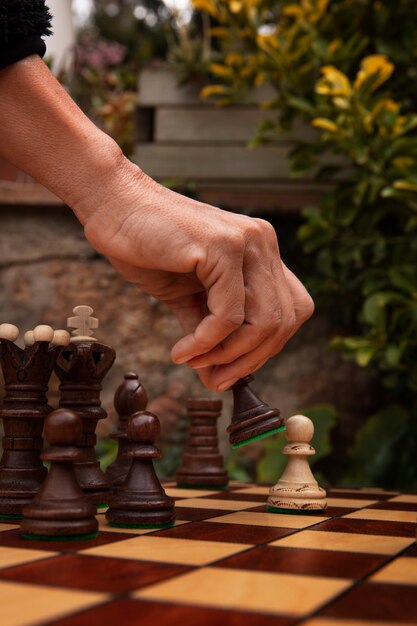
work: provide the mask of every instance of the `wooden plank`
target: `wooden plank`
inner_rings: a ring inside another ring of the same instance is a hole
[[[196,108],[188,106],[178,107],[158,107],[155,111],[155,129],[154,142],[202,142],[206,141],[223,143],[228,142],[239,142],[246,143],[255,135],[259,125],[262,121],[274,119],[276,112],[272,111],[264,111],[255,106],[236,106],[220,109],[213,106],[208,105]],[[317,135],[317,131],[309,126],[298,124],[291,133],[283,133],[277,137],[277,141],[288,141],[292,139],[310,140]]]
[[[224,181],[229,180],[265,180],[288,179],[290,174],[290,168],[288,156],[293,144],[279,144],[262,146],[254,150],[247,149],[244,145],[215,145],[165,144],[144,143],[137,146],[135,153],[135,160],[144,171],[151,176],[161,179],[175,177],[197,180],[219,179]]]
[[[177,77],[172,70],[166,67],[150,68],[142,70],[138,77],[138,87],[140,106],[147,106],[172,105],[191,104],[204,107],[208,102],[201,99],[199,94],[203,86],[203,83],[191,85],[179,86]],[[275,91],[270,87],[266,85],[262,85],[254,90],[251,99],[262,102],[269,101],[275,97]]]

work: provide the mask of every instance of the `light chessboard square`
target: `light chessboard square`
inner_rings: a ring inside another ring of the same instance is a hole
[[[371,577],[372,582],[393,583],[417,585],[417,557],[400,557],[383,568]],[[416,598],[417,596],[417,589],[416,591]]]
[[[368,509],[366,510],[361,510],[346,514],[345,518],[369,520],[397,522],[408,522],[415,523],[417,520],[417,513],[414,511],[404,511],[384,509]]]
[[[212,499],[204,499],[192,498],[187,500],[182,500],[178,502],[178,506],[181,507],[205,509],[230,510],[237,511],[259,506],[259,502],[249,501],[224,500]]]
[[[213,523],[241,524],[255,526],[263,526],[277,528],[282,528],[303,529],[321,522],[327,521],[328,517],[317,517],[313,515],[303,515],[272,513],[268,513],[245,511],[233,513],[212,518],[206,521]]]
[[[80,552],[82,554],[149,561],[196,566],[205,565],[236,554],[244,550],[248,549],[248,545],[233,543],[193,540],[156,536],[143,535],[122,541],[87,549]]]
[[[415,494],[404,494],[396,496],[390,499],[389,502],[417,504],[417,495]]]
[[[393,555],[398,553],[412,544],[414,539],[399,537],[350,533],[342,532],[329,532],[309,530],[305,530],[298,533],[273,541],[268,545],[279,547],[307,548],[310,549],[374,554],[389,555]]]
[[[16,530],[18,527],[19,526],[15,524],[1,523],[0,524],[0,533],[5,531],[12,530]]]
[[[1,626],[31,626],[62,617],[68,614],[85,609],[105,601],[109,596],[102,593],[67,590],[44,586],[0,581]]]
[[[351,508],[360,509],[377,503],[377,500],[371,500],[347,498],[337,498],[327,497],[327,502],[328,506],[336,507]]]
[[[3,546],[0,549],[0,568],[3,568],[15,566],[30,562],[39,560],[58,555],[57,552],[25,549]],[[0,619],[0,625],[1,623],[1,617]]]
[[[301,616],[314,610],[350,586],[351,580],[319,577],[300,576],[233,569],[223,569],[214,567],[200,569],[135,592],[133,597],[159,601],[181,603],[206,607],[254,611],[266,613]]]

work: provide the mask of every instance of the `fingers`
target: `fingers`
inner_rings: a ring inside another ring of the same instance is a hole
[[[206,385],[218,391],[222,391],[228,388],[238,379],[254,371],[264,364],[268,359],[278,353],[304,322],[312,315],[314,308],[313,301],[302,284],[290,270],[281,262],[277,253],[271,257],[270,251],[261,251],[261,259],[259,255],[259,251],[256,247],[246,262],[244,274],[246,284],[245,321],[243,325],[225,339],[212,350],[201,356],[192,359],[186,364],[200,372],[200,368],[205,368],[204,381]],[[261,261],[265,259],[271,261],[268,268]],[[208,379],[206,369],[215,366],[209,373]]]
[[[171,357],[176,364],[184,363],[199,355],[207,353],[243,324],[245,313],[245,291],[242,268],[243,256],[241,251],[235,253],[229,251],[226,258],[227,250],[224,250],[217,263],[207,271],[203,264],[197,268],[197,274],[207,292],[206,315],[202,315],[195,329],[177,342],[171,351]],[[172,309],[172,303],[167,303]],[[174,305],[174,312],[178,312]]]

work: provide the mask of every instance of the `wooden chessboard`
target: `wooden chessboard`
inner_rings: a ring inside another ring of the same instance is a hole
[[[188,490],[169,485],[166,491],[177,499],[178,520],[173,528],[160,531],[109,529],[100,513],[100,534],[95,540],[76,542],[38,542],[21,539],[15,525],[2,523],[0,536],[0,626],[135,626],[139,625],[172,626],[288,626],[294,624],[305,626],[372,626],[417,624],[417,550],[416,543],[417,495],[375,490],[330,490],[328,510],[316,514],[276,514],[265,511],[267,488],[233,482],[229,491]]]

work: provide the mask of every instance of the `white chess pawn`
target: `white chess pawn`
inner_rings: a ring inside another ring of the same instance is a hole
[[[25,332],[24,337],[24,342],[25,346],[31,346],[35,343],[34,332],[33,330],[29,330]]]
[[[308,417],[301,415],[296,415],[289,418],[286,422],[286,437],[289,443],[283,448],[283,454],[288,455],[288,463],[280,479],[270,490],[268,501],[268,507],[275,509],[308,510],[322,510],[327,506],[325,490],[320,487],[314,477],[308,462],[307,457],[315,454],[315,450],[310,444],[314,431],[314,424]]]

